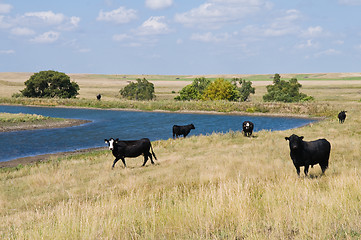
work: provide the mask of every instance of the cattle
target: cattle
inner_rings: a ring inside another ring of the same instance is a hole
[[[284,138],[289,141],[290,152],[290,156],[296,169],[298,176],[300,176],[300,167],[304,165],[304,172],[307,177],[309,166],[313,167],[313,165],[319,164],[321,168],[323,174],[328,167],[331,145],[326,139],[320,139],[313,141],[303,141],[304,136],[298,136],[293,134],[289,137]]]
[[[339,123],[343,123],[344,122],[346,117],[346,112],[348,111],[341,111],[338,115]]]
[[[178,136],[183,135],[184,137],[184,138],[188,135],[191,130],[191,129],[195,129],[194,125],[193,124],[189,124],[189,125],[182,126],[174,125],[173,128],[173,139],[176,138],[178,138]]]
[[[96,96],[97,100],[100,100],[101,98],[101,94],[99,94]]]
[[[150,159],[152,164],[154,164],[152,157],[152,154],[154,157],[156,161],[157,159],[155,155],[149,139],[147,138],[143,138],[139,140],[123,141],[119,140],[118,138],[116,139],[110,138],[109,140],[107,139],[104,140],[106,144],[108,144],[109,148],[112,152],[115,158],[114,163],[113,161],[112,170],[119,159],[121,159],[124,165],[126,168],[125,157],[128,157],[133,158],[142,155],[144,156],[144,162],[142,166],[145,166],[148,160],[148,156]]]
[[[250,137],[252,134],[254,128],[254,124],[252,122],[248,121],[244,121],[242,125],[243,126],[243,130],[244,136]]]

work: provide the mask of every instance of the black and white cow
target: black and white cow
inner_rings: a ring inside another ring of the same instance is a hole
[[[307,177],[309,166],[310,164],[312,168],[314,164],[319,164],[321,168],[323,174],[328,167],[331,145],[326,139],[320,139],[313,141],[303,141],[304,136],[298,136],[293,134],[289,137],[284,138],[289,141],[290,153],[291,158],[299,176],[300,174],[300,166],[304,166],[304,172]]]
[[[343,123],[344,122],[346,117],[346,112],[348,111],[341,111],[338,115],[339,123]]]
[[[174,125],[173,128],[173,138],[178,138],[178,136],[183,135],[184,137],[184,138],[188,135],[191,130],[191,129],[195,129],[194,125],[193,124],[189,124],[189,125],[182,126]]]
[[[101,100],[101,94],[99,94],[96,96],[97,100]]]
[[[254,124],[252,122],[248,121],[244,121],[242,125],[243,129],[244,136],[250,137],[252,135],[254,127]]]
[[[109,140],[105,138],[105,143],[109,145],[109,150],[112,150],[112,152],[115,158],[115,159],[112,166],[113,169],[118,160],[121,159],[124,165],[126,168],[125,157],[129,157],[133,158],[142,155],[144,156],[144,162],[142,166],[146,166],[145,165],[148,160],[148,156],[150,159],[152,164],[154,164],[152,157],[152,154],[154,157],[156,161],[157,159],[153,151],[150,140],[147,138],[143,138],[139,140],[126,141],[122,141],[117,138],[117,139],[110,138]]]

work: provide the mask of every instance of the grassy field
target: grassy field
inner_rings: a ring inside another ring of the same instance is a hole
[[[257,93],[247,107],[270,109],[267,113],[298,114],[329,116],[327,119],[302,128],[283,131],[263,131],[255,133],[253,138],[245,138],[238,132],[191,137],[184,139],[156,141],[152,143],[158,159],[155,165],[141,166],[143,158],[127,159],[127,169],[119,163],[111,170],[113,157],[109,151],[97,151],[74,156],[51,158],[48,162],[8,169],[0,169],[0,239],[238,239],[361,239],[361,186],[359,182],[361,178],[361,129],[361,84],[357,80],[343,79],[325,80],[304,80],[302,91],[315,97],[316,102],[299,104],[263,104],[259,99],[265,88],[264,79],[255,84]],[[298,177],[289,155],[288,142],[283,138],[293,133],[304,136],[306,141],[325,137],[332,145],[329,169],[323,177],[318,165],[310,169],[309,177]],[[90,78],[82,80],[86,86],[79,97],[83,99],[91,99],[98,90],[109,90],[104,102],[118,101],[114,90],[94,75],[93,88]],[[170,80],[162,80],[156,82],[170,90],[193,81],[185,79],[174,79],[176,85],[171,88]],[[340,110],[348,110],[345,124],[339,124],[334,114]],[[164,97],[165,102],[171,99]]]

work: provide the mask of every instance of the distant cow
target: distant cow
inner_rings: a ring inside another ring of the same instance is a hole
[[[115,159],[112,166],[113,169],[118,160],[121,159],[124,165],[126,168],[125,157],[129,157],[133,158],[142,155],[144,156],[144,162],[142,166],[146,166],[145,165],[148,160],[148,156],[150,159],[152,164],[154,164],[152,157],[152,154],[154,157],[156,161],[157,159],[153,151],[150,140],[147,138],[143,138],[139,140],[127,141],[122,141],[117,138],[117,139],[110,138],[109,140],[105,138],[105,143],[109,145],[109,150],[112,150],[112,152],[115,158]]]
[[[346,117],[346,112],[348,111],[341,111],[338,115],[339,123],[343,123],[344,122]]]
[[[100,100],[101,98],[101,94],[99,94],[96,96],[97,100]]]
[[[188,135],[191,130],[191,129],[195,129],[194,125],[193,124],[189,124],[189,125],[182,126],[174,125],[173,128],[173,138],[178,138],[178,136],[183,135],[184,137],[184,138]]]
[[[242,125],[243,126],[243,130],[244,136],[250,137],[252,135],[254,127],[254,124],[252,122],[248,121],[244,121]]]
[[[308,142],[303,140],[304,136],[298,136],[293,134],[289,137],[285,137],[286,140],[289,140],[290,154],[291,158],[299,176],[300,174],[300,166],[304,166],[304,172],[307,177],[309,166],[310,164],[312,168],[314,164],[319,164],[321,168],[323,175],[328,166],[331,147],[330,143],[325,139],[320,139],[313,141]]]

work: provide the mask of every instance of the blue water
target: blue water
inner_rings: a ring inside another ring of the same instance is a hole
[[[255,125],[254,131],[259,131],[263,129],[270,130],[284,130],[299,127],[315,121],[311,119],[250,116],[207,114],[160,113],[156,112],[123,111],[111,110],[80,109],[16,106],[4,106],[0,105],[0,112],[36,114],[53,117],[69,118],[89,120],[92,122],[78,126],[65,128],[33,130],[0,133],[0,161],[6,161],[22,157],[33,156],[43,154],[78,150],[82,149],[105,146],[104,139],[112,137],[127,140],[139,139],[145,137],[150,139],[151,141],[172,138],[172,125],[185,125],[193,123],[196,129],[191,131],[189,135],[210,134],[214,132],[242,131],[242,122],[246,120],[252,121]]]

